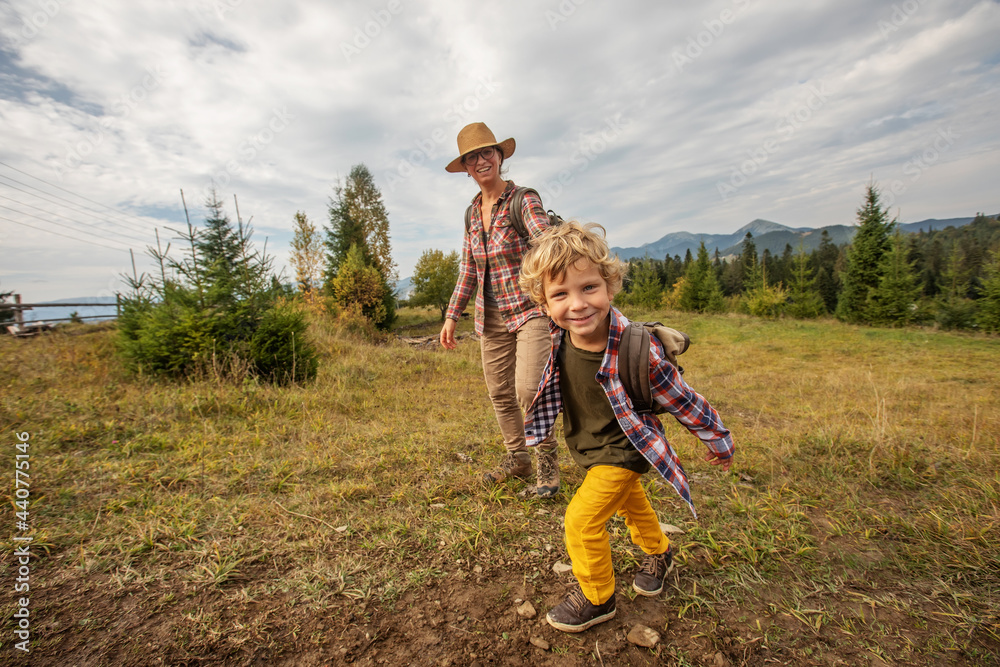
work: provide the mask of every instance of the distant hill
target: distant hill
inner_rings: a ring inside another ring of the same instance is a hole
[[[53,304],[42,308],[37,308],[24,312],[24,322],[41,321],[48,322],[70,318],[71,314],[75,312],[82,317],[95,315],[95,319],[87,319],[88,322],[100,321],[100,319],[116,319],[116,297],[111,297],[77,297],[37,303]],[[80,303],[93,304],[85,306],[60,306],[64,303],[71,303],[76,304]]]
[[[758,252],[769,250],[771,254],[782,254],[787,244],[797,251],[801,242],[806,252],[810,252],[819,246],[823,230],[827,231],[833,244],[839,246],[850,242],[857,228],[852,225],[834,225],[816,229],[803,227],[792,228],[767,220],[757,219],[730,234],[696,234],[689,232],[676,232],[668,234],[656,241],[637,247],[612,247],[611,251],[623,259],[650,257],[657,259],[677,255],[683,258],[689,249],[694,254],[703,240],[710,253],[718,249],[721,256],[738,254],[747,231],[751,233]],[[973,217],[940,220],[932,219],[898,225],[904,233],[943,229],[949,226],[959,227],[969,224]]]
[[[407,278],[402,278],[397,281],[395,291],[396,298],[400,300],[407,300],[411,295],[412,289],[412,277],[405,277]]]

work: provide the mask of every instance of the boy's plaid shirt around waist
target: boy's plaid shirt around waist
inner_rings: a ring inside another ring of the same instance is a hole
[[[510,224],[510,206],[515,184],[509,180],[505,189],[495,205],[488,240],[484,231],[481,192],[473,199],[469,231],[464,237],[458,278],[446,314],[448,318],[458,320],[470,299],[484,281],[485,270],[489,267],[491,287],[508,331],[513,332],[530,319],[545,315],[519,287],[518,278],[523,257],[529,248],[528,240],[521,237]],[[541,200],[536,194],[529,192],[523,198],[522,217],[531,238],[540,234],[550,225]],[[475,301],[475,331],[482,336],[484,304],[482,292],[480,289]]]
[[[630,441],[688,504],[693,514],[697,516],[691,496],[687,476],[676,453],[666,438],[662,423],[651,413],[636,413],[618,376],[618,353],[621,336],[628,321],[616,308],[612,307],[609,340],[602,364],[595,378],[605,391],[620,426]],[[718,414],[705,399],[686,384],[674,366],[665,359],[662,345],[655,336],[651,336],[650,357],[650,387],[653,398],[712,451],[726,459],[734,454],[734,445],[730,432],[724,427]],[[552,333],[552,348],[549,359],[544,369],[537,394],[525,418],[525,430],[528,446],[536,446],[552,431],[557,416],[562,410],[562,400],[559,385],[559,369],[556,363],[557,353],[565,332],[550,322]]]

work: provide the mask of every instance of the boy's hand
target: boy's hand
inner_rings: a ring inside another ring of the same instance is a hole
[[[729,471],[734,457],[732,455],[724,459],[714,452],[710,451],[705,454],[704,460],[708,461],[712,465],[721,465],[724,471]]]

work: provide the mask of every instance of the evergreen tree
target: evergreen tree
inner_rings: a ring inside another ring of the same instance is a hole
[[[324,288],[329,293],[335,293],[333,283],[355,246],[364,265],[373,267],[381,277],[384,312],[375,323],[381,328],[387,329],[395,319],[395,296],[396,266],[391,256],[388,215],[372,174],[363,163],[353,167],[344,185],[338,184],[328,209],[330,225],[326,230],[327,265],[324,275]],[[362,308],[362,312],[369,312],[369,308]]]
[[[881,276],[878,286],[869,292],[866,308],[866,319],[872,323],[894,326],[904,326],[913,321],[916,313],[916,302],[920,292],[920,287],[914,265],[907,257],[907,243],[898,229],[891,241],[889,250],[882,259]]]
[[[124,298],[118,324],[120,350],[130,368],[142,372],[180,376],[193,372],[207,372],[244,379],[248,374],[270,382],[302,381],[315,377],[318,363],[315,352],[307,340],[304,315],[278,300],[281,289],[272,272],[273,259],[252,249],[252,227],[241,224],[234,229],[214,191],[207,202],[209,212],[204,229],[189,228],[182,238],[188,243],[184,257],[177,259],[158,247],[149,251],[160,267],[160,277],[124,276],[133,292]]]
[[[351,246],[336,276],[330,283],[330,291],[335,301],[345,310],[355,310],[368,319],[379,328],[386,329],[391,325],[390,317],[394,317],[394,310],[390,313],[385,304],[385,284],[381,275],[375,267],[366,264],[361,248],[356,244]]]
[[[890,235],[897,221],[889,219],[888,209],[881,206],[878,188],[873,183],[866,187],[865,203],[857,212],[859,226],[851,245],[847,252],[847,267],[842,279],[843,286],[838,301],[836,312],[838,319],[849,322],[865,322],[869,291],[878,286],[882,275],[883,259],[890,246]]]
[[[721,312],[725,306],[721,289],[716,279],[707,250],[703,241],[699,246],[697,259],[691,262],[685,275],[679,299],[679,307],[684,310],[698,312]]]
[[[768,283],[766,265],[762,261],[753,267],[753,272],[744,289],[741,304],[749,314],[759,317],[776,317],[781,314],[788,297],[787,292],[781,285],[772,285]]]
[[[15,310],[12,308],[6,308],[0,307],[0,324],[4,325],[8,322],[14,321],[15,317]],[[0,304],[6,303],[9,298],[13,296],[14,292],[12,291],[0,293]]]
[[[969,286],[968,274],[965,272],[962,252],[956,243],[947,259],[941,277],[941,290],[935,300],[935,319],[940,326],[945,329],[962,329],[971,328],[975,320],[975,303],[968,298]]]
[[[372,174],[364,164],[358,164],[352,168],[344,185],[337,184],[334,198],[330,200],[329,210],[330,226],[327,230],[328,275],[335,275],[351,246],[356,244],[362,252],[365,263],[375,267],[389,282],[396,280],[395,265],[391,253],[388,215]]]
[[[295,272],[296,280],[300,291],[304,294],[309,294],[319,287],[319,278],[323,260],[322,244],[314,224],[309,220],[304,212],[298,211],[294,217],[294,235],[291,245],[291,253],[290,260]]]
[[[647,260],[637,260],[630,263],[629,272],[631,279],[631,287],[628,302],[632,305],[647,309],[654,309],[659,305],[663,295],[663,287],[660,281],[651,261]]]
[[[799,250],[792,261],[791,268],[790,287],[788,297],[787,311],[791,316],[799,318],[815,318],[826,312],[826,308],[821,296],[816,287],[816,282],[812,275],[813,271],[809,267],[809,257],[804,250],[804,246],[800,243]]]
[[[753,239],[753,235],[748,231],[745,236],[743,242],[740,256],[741,278],[741,282],[739,293],[742,293],[746,288],[751,288],[759,282],[759,265],[757,249]]]
[[[984,330],[991,332],[1000,332],[1000,246],[993,252],[991,260],[985,267],[985,274],[981,289],[981,297],[978,302],[977,324]]]
[[[210,192],[205,204],[208,212],[204,227],[192,238],[202,270],[203,283],[210,303],[216,303],[238,297],[234,288],[240,274],[241,256],[246,250],[243,246],[242,229],[235,230],[214,188]]]
[[[821,238],[819,246],[813,256],[816,286],[822,298],[827,312],[833,312],[836,308],[839,290],[839,285],[836,268],[841,251],[832,243],[828,232],[825,228],[821,233]]]

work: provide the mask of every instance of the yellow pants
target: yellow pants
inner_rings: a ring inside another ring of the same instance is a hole
[[[625,518],[633,542],[647,554],[661,554],[669,548],[669,541],[660,528],[659,521],[646,496],[640,482],[641,474],[618,467],[598,465],[588,471],[584,481],[570,502],[565,515],[565,541],[574,572],[584,594],[592,604],[599,605],[611,598],[615,589],[615,583],[609,538],[605,524],[616,512]]]

